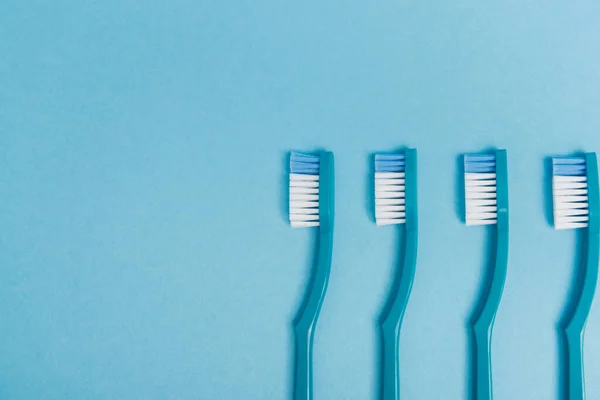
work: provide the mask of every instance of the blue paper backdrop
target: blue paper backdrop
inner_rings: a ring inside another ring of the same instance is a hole
[[[458,216],[457,155],[490,147],[508,148],[511,212],[510,269],[493,339],[494,399],[559,399],[559,359],[556,325],[564,309],[575,272],[575,232],[553,232],[547,218],[544,156],[600,149],[600,3],[593,1],[355,1],[270,1],[4,0],[0,6],[0,396],[5,399],[289,399],[291,390],[291,321],[303,293],[310,268],[312,231],[290,229],[286,221],[286,151],[325,148],[335,151],[337,172],[337,219],[331,283],[318,326],[315,345],[315,399],[375,399],[377,391],[377,318],[387,294],[397,261],[395,229],[374,226],[371,213],[370,154],[408,145],[419,149],[420,243],[416,279],[401,338],[402,399],[465,399],[469,389],[466,325],[484,275],[486,229],[463,227]],[[588,324],[585,351],[588,399],[600,399],[600,310],[596,302]]]

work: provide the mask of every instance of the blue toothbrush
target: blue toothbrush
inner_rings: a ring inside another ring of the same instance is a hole
[[[465,209],[466,213],[465,220],[467,225],[495,225],[495,261],[491,279],[486,285],[476,313],[471,321],[475,344],[474,370],[475,376],[475,391],[477,400],[491,400],[493,396],[491,361],[491,345],[493,325],[501,298],[506,278],[508,258],[508,202],[507,159],[505,150],[498,150],[491,154],[464,155]]]
[[[333,152],[321,152],[319,156],[309,155],[292,152],[290,156],[290,177],[289,198],[290,222],[292,227],[318,227],[318,243],[316,263],[311,281],[303,303],[294,322],[296,353],[294,396],[295,400],[312,400],[313,396],[312,380],[313,372],[312,361],[313,343],[315,328],[320,311],[326,292],[330,273],[333,242],[334,212],[334,163]]]
[[[587,255],[583,269],[581,284],[578,291],[573,292],[575,306],[564,327],[568,354],[568,386],[569,400],[585,400],[585,387],[583,357],[583,343],[585,327],[592,303],[598,277],[599,243],[599,219],[600,209],[597,159],[595,153],[586,153],[583,157],[559,158],[553,158],[553,181],[552,186],[554,223],[555,229],[570,229],[587,228]]]
[[[408,149],[402,154],[375,155],[375,202],[376,224],[381,225],[404,224],[406,232],[404,248],[401,252],[404,256],[401,278],[391,294],[386,311],[381,320],[381,331],[383,343],[382,392],[382,400],[400,400],[399,341],[402,321],[409,298],[414,279],[417,253],[418,226],[417,209],[417,153],[415,149]]]

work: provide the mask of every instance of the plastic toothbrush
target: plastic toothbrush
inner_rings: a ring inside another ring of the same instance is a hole
[[[587,153],[583,156],[567,158],[552,158],[553,172],[552,188],[554,223],[555,229],[572,229],[585,228],[587,243],[584,244],[587,254],[582,266],[581,283],[573,293],[575,305],[564,326],[564,334],[566,339],[568,356],[567,361],[569,400],[585,400],[585,387],[583,357],[583,344],[585,327],[594,296],[598,275],[599,247],[599,192],[597,158],[595,153]]]
[[[401,325],[412,287],[415,271],[417,252],[418,229],[417,178],[417,150],[409,149],[402,153],[396,154],[379,154],[375,156],[375,208],[377,225],[383,225],[402,224],[405,229],[405,234],[404,248],[400,251],[404,256],[401,276],[389,299],[387,309],[381,321],[383,371],[382,382],[382,400],[400,400],[400,392],[399,344]]]
[[[493,253],[493,269],[490,280],[486,284],[477,312],[471,322],[474,338],[474,358],[475,388],[476,400],[491,400],[493,396],[491,361],[491,345],[493,325],[501,298],[506,278],[508,258],[508,234],[509,230],[508,205],[507,158],[505,150],[497,150],[490,154],[473,154],[464,156],[464,170],[466,225],[494,225],[495,249]]]
[[[294,400],[313,400],[313,368],[312,364],[313,342],[316,324],[326,292],[330,273],[333,242],[334,212],[334,158],[332,152],[322,152],[317,156],[292,152],[290,156],[289,199],[290,222],[292,227],[318,227],[318,239],[317,258],[310,284],[302,305],[294,322],[296,353]]]

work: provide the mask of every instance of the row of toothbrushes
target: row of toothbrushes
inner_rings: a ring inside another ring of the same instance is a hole
[[[317,156],[292,152],[290,158],[290,222],[293,227],[319,227],[316,267],[304,301],[294,324],[296,345],[295,400],[312,400],[312,347],[316,324],[326,291],[330,272],[333,245],[334,209],[334,160],[332,152],[321,152]],[[481,298],[479,307],[471,327],[473,335],[474,391],[477,400],[492,400],[491,347],[492,328],[505,283],[508,260],[508,187],[506,150],[498,150],[488,154],[469,154],[464,156],[465,218],[466,225],[494,225],[495,248],[491,255],[493,259],[491,277]],[[563,331],[568,351],[567,361],[569,400],[585,400],[585,390],[583,370],[583,333],[594,295],[598,273],[600,226],[600,209],[597,160],[595,153],[587,153],[581,156],[553,159],[553,180],[552,189],[555,229],[570,229],[585,228],[587,232],[587,257],[583,266],[583,279],[574,299],[576,305]],[[416,268],[418,229],[417,186],[417,153],[414,148],[395,154],[379,154],[375,156],[375,191],[374,198],[377,225],[402,225],[407,233],[400,253],[404,256],[402,273],[380,326],[383,345],[381,394],[383,400],[400,400],[399,338],[403,316],[409,299]]]

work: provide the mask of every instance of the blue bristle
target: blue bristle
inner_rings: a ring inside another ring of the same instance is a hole
[[[472,162],[494,162],[495,164],[495,155],[491,154],[467,154],[466,156],[465,154],[465,159]]]
[[[375,154],[375,172],[405,172],[405,156],[402,154]]]
[[[568,158],[552,158],[553,166],[553,175],[558,176],[586,176],[586,168],[585,159],[582,157],[570,157]]]
[[[319,166],[320,158],[317,156],[295,152],[291,152],[290,157],[290,173],[298,174],[319,175]]]
[[[465,173],[496,173],[496,164],[494,155],[480,154],[475,154],[471,155],[464,155],[464,165]]]
[[[569,158],[553,158],[553,163],[559,165],[581,165],[581,164],[585,165],[585,158],[581,157],[571,157]]]

